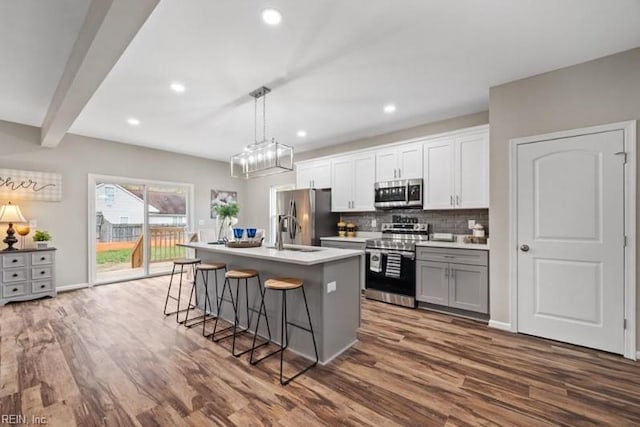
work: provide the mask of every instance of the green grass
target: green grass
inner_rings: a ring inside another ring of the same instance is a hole
[[[121,249],[119,250],[113,250],[98,252],[96,256],[96,261],[98,265],[109,264],[117,264],[130,262],[132,249]],[[151,247],[151,261],[160,258],[164,259],[184,257],[185,255],[185,248],[179,247],[163,248]]]

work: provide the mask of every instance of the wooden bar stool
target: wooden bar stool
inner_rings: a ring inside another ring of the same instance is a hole
[[[264,302],[264,296],[267,289],[282,292],[281,336],[280,341],[280,348],[254,361],[254,350],[260,346],[255,347],[255,335],[254,338],[254,344],[251,350],[250,363],[254,365],[267,358],[275,354],[280,353],[280,381],[281,385],[286,385],[299,376],[318,364],[319,357],[314,333],[305,292],[302,280],[295,278],[273,278],[265,281],[265,293],[262,293],[262,300],[258,314],[258,318],[256,330],[258,330],[261,315],[264,308],[265,319],[267,319],[266,308]],[[288,346],[288,326],[292,326],[310,333],[312,337],[315,355],[315,361],[288,379],[284,380],[283,375],[283,367],[284,351]],[[286,292],[292,290],[301,288],[309,324],[309,328],[304,327],[288,321],[287,314],[287,307]]]
[[[179,313],[188,310],[191,303],[190,301],[188,308],[180,309],[183,274],[185,266],[192,268],[192,273],[195,281],[195,266],[201,263],[201,260],[196,258],[192,259],[187,258],[183,259],[178,259],[173,261],[173,267],[165,301],[164,311],[164,315],[167,316],[175,314],[177,323],[182,324],[186,319],[182,321],[179,320]],[[180,274],[178,296],[177,298],[170,295],[173,281],[177,266],[180,266]],[[167,312],[168,302],[170,298],[177,301],[177,309],[173,312]],[[193,282],[192,284],[192,293],[193,291]]]
[[[253,350],[269,343],[271,339],[271,334],[268,319],[267,322],[268,340],[255,347],[255,340],[258,330],[257,326],[254,334],[254,338],[252,346],[245,350],[237,353],[235,348],[237,336],[246,332],[250,332],[250,318],[249,311],[255,312],[255,309],[249,307],[248,294],[248,279],[256,278],[260,293],[261,300],[264,300],[264,295],[265,291],[262,286],[258,271],[251,269],[234,269],[226,272],[222,293],[218,302],[217,316],[215,321],[213,334],[211,334],[213,342],[218,342],[227,338],[232,337],[232,346],[231,351],[234,356],[238,357]],[[226,289],[229,289],[229,293],[235,316],[233,325],[218,331],[217,329],[219,317],[225,300],[224,295]],[[238,329],[240,323],[239,318],[240,306],[239,295],[240,281],[244,279],[245,283],[246,309],[247,324],[246,328]],[[236,279],[236,293],[234,298],[231,286],[231,279]],[[218,337],[217,335],[233,329],[232,333]]]
[[[218,287],[217,271],[223,269],[226,271],[226,263],[215,263],[203,264],[201,263],[196,265],[196,275],[194,278],[194,285],[191,292],[185,318],[184,325],[189,328],[202,324],[203,326],[202,334],[206,337],[205,331],[206,321],[214,319],[216,316],[207,313],[207,306],[210,310],[214,310],[209,297],[208,286],[208,280],[209,272],[214,271],[216,304],[218,300]],[[201,272],[205,298],[204,303],[204,314],[194,319],[189,319],[189,313],[192,306],[192,301],[194,293],[196,294],[196,301],[197,299],[197,272]]]

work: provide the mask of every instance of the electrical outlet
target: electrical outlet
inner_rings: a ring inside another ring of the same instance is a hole
[[[331,282],[330,281],[327,285],[327,293],[331,293],[336,291],[336,286],[337,286],[335,281]]]
[[[475,220],[468,220],[468,228],[471,229],[475,226],[476,222]]]
[[[371,220],[371,227],[375,229],[377,226],[377,221],[375,218]]]
[[[198,222],[200,226],[206,225],[205,224],[205,220],[201,219],[198,221]]]

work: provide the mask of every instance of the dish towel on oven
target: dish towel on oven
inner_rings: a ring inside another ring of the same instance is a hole
[[[371,251],[370,254],[370,270],[373,272],[377,272],[377,273],[381,272],[382,269],[381,264],[381,255],[379,251]]]
[[[387,256],[386,270],[385,275],[392,278],[399,278],[401,274],[401,264],[402,256],[399,254],[390,253]]]

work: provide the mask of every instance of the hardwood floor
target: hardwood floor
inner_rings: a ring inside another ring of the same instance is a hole
[[[55,298],[0,307],[0,415],[45,416],[49,426],[140,425],[144,426],[271,425],[285,426],[344,425],[511,425],[640,425],[640,364],[602,352],[489,329],[485,325],[440,314],[411,310],[370,301],[363,302],[363,323],[359,334],[360,342],[327,367],[317,367],[285,388],[278,384],[278,358],[272,358],[255,367],[248,365],[247,357],[233,358],[227,350],[229,343],[214,343],[200,336],[200,329],[187,330],[161,314],[168,277],[162,277],[64,293]]]

